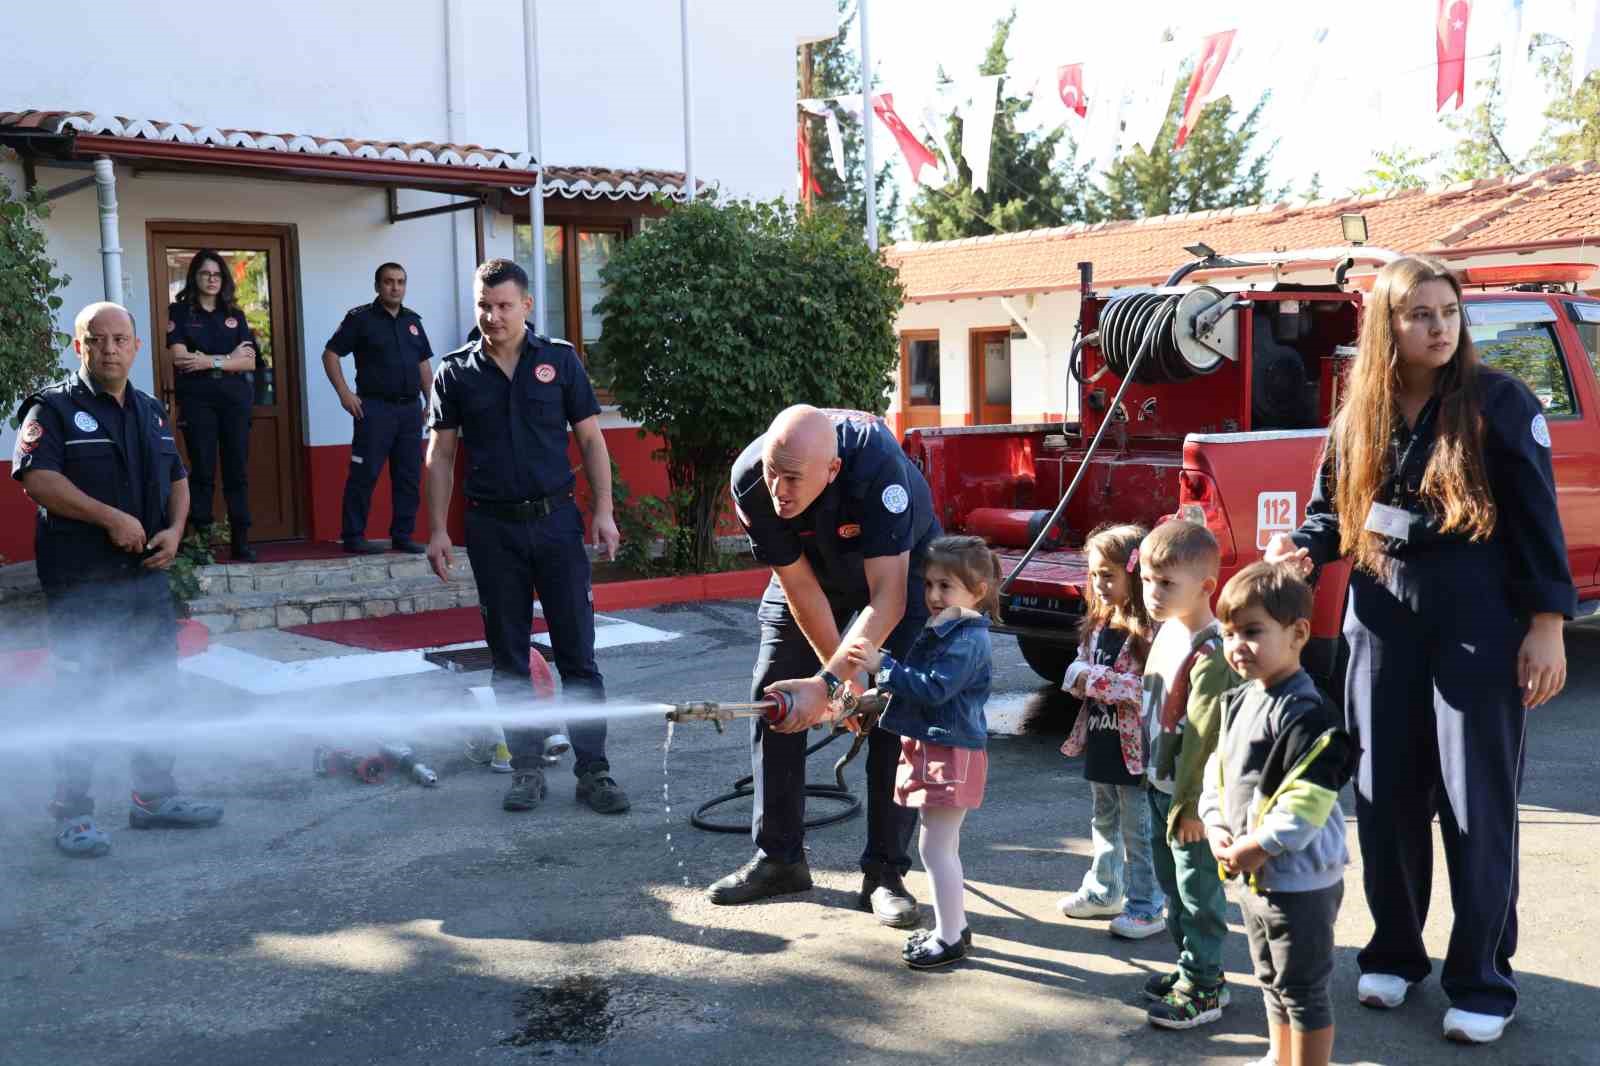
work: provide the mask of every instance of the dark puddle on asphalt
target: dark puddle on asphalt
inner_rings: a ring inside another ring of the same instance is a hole
[[[691,1004],[684,995],[643,987],[621,987],[605,979],[587,975],[565,977],[552,984],[533,987],[515,997],[518,1028],[501,1041],[502,1045],[535,1049],[540,1054],[551,1055],[566,1050],[575,1051],[602,1044],[628,1029],[652,1028],[707,1029],[716,1026],[720,1012],[715,1005]]]
[[[989,735],[998,737],[1067,735],[1077,712],[1077,703],[1054,686],[1043,686],[1031,692],[1011,692],[992,695],[985,707]]]

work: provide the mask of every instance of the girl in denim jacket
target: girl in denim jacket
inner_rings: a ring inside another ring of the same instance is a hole
[[[1155,877],[1150,836],[1150,809],[1145,793],[1145,757],[1141,715],[1142,674],[1153,628],[1144,604],[1138,565],[1138,548],[1147,531],[1139,525],[1105,525],[1093,531],[1084,543],[1089,577],[1077,659],[1067,670],[1062,689],[1084,702],[1061,752],[1069,757],[1084,756],[1084,774],[1092,792],[1092,860],[1078,890],[1058,900],[1058,910],[1071,919],[1111,918],[1110,933],[1129,939],[1142,939],[1164,931],[1164,897]]]
[[[964,874],[959,854],[959,830],[967,811],[981,805],[987,773],[985,704],[991,687],[990,619],[998,608],[999,561],[978,536],[944,536],[930,544],[925,567],[925,596],[931,617],[901,663],[860,637],[848,649],[850,667],[872,673],[878,690],[893,696],[879,724],[902,738],[895,793],[896,803],[921,810],[920,853],[933,889],[936,928],[912,935],[902,954],[912,969],[930,969],[964,958],[972,939],[964,913]]]

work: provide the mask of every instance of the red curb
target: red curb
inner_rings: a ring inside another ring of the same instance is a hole
[[[765,589],[771,577],[771,569],[762,568],[732,572],[612,582],[593,586],[594,608],[598,611],[615,611],[713,599],[750,598],[757,596]]]

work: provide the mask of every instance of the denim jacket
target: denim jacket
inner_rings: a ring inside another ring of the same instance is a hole
[[[988,618],[974,611],[951,607],[932,617],[910,647],[903,663],[884,652],[876,680],[879,690],[893,695],[880,722],[881,727],[904,737],[961,748],[981,750],[986,746],[987,728],[984,707],[991,688],[991,647]]]

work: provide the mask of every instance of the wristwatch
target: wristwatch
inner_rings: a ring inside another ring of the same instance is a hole
[[[835,697],[836,693],[842,684],[839,678],[828,670],[822,669],[817,676],[823,680],[827,691],[827,697],[831,702]]]
[[[212,356],[211,365],[212,369],[218,371],[222,370],[223,358],[218,355]]]

